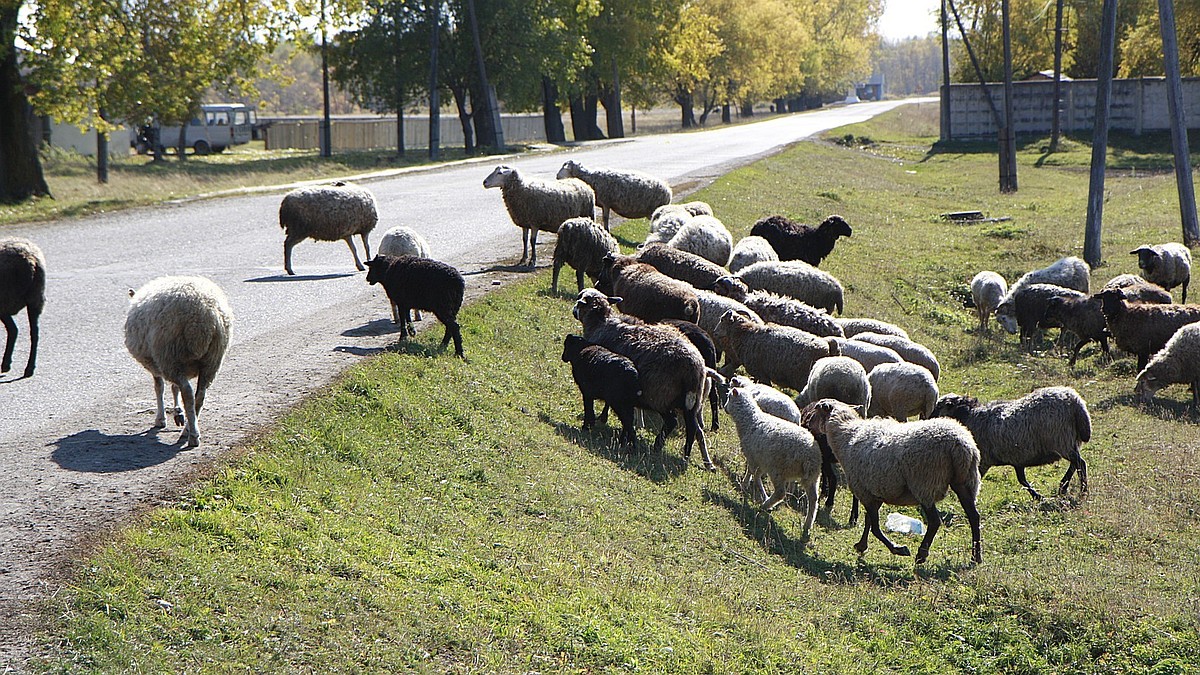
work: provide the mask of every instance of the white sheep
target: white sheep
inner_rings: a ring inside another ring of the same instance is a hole
[[[939,392],[937,384],[929,370],[919,365],[907,362],[881,364],[873,369],[869,376],[872,398],[866,417],[885,416],[901,421],[906,421],[914,414],[924,420],[929,418],[939,397]]]
[[[739,271],[735,276],[740,279],[753,290],[764,290],[794,298],[831,313],[843,311],[844,299],[844,290],[841,283],[830,274],[802,261],[789,261],[785,262],[763,262],[755,263]]]
[[[810,371],[806,385],[797,398],[797,404],[802,406],[824,398],[835,399],[868,410],[872,399],[872,391],[867,372],[859,362],[847,356],[828,356],[817,360]]]
[[[738,241],[733,249],[728,266],[730,272],[735,273],[756,262],[780,261],[778,254],[767,240],[760,236],[747,236]]]
[[[724,345],[716,340],[716,327],[721,317],[728,311],[733,311],[748,317],[755,323],[764,323],[756,313],[741,303],[711,291],[697,289],[696,293],[699,304],[699,318],[697,323],[714,341],[715,345],[720,352],[728,351],[728,345]]]
[[[410,227],[402,226],[395,226],[386,231],[383,235],[378,245],[377,254],[381,256],[385,255],[397,257],[403,255],[407,255],[424,258],[430,258],[432,254],[430,245],[420,234]],[[394,304],[391,306],[393,314],[393,323],[400,324],[398,309]],[[419,310],[413,309],[412,314],[412,321],[421,321],[422,317]]]
[[[1023,275],[1009,287],[1007,293],[1001,301],[1002,305],[1025,286],[1039,283],[1056,285],[1088,294],[1090,290],[1090,268],[1087,263],[1078,257],[1068,256],[1056,261],[1047,267],[1031,271]]]
[[[164,381],[171,382],[176,425],[183,425],[187,448],[199,445],[197,417],[203,406],[207,389],[217,374],[230,339],[233,317],[226,295],[214,282],[202,277],[182,276],[155,278],[133,293],[125,324],[125,344],[129,352],[153,377],[157,400],[156,429],[165,426]],[[190,382],[192,377],[198,379],[194,392]],[[179,397],[183,399],[183,415],[179,411]]]
[[[725,405],[725,410],[733,419],[738,433],[741,449],[747,463],[747,470],[762,500],[761,508],[768,512],[785,499],[788,482],[795,481],[801,485],[807,497],[807,506],[803,532],[807,537],[815,520],[817,505],[817,486],[821,471],[821,455],[812,433],[803,427],[763,412],[748,393],[741,389],[732,387]],[[768,497],[762,482],[764,474],[770,478],[774,487],[773,493]]]
[[[988,332],[988,320],[990,316],[996,309],[1007,292],[1007,284],[1003,277],[996,272],[988,271],[980,271],[972,280],[970,286],[973,304],[979,323],[979,332]]]
[[[321,241],[345,240],[352,253],[358,271],[365,270],[351,238],[357,234],[363,243],[365,259],[371,259],[368,235],[378,222],[378,217],[375,199],[371,191],[364,187],[336,180],[330,184],[298,188],[286,194],[281,202],[279,210],[279,225],[285,231],[284,254],[284,267],[287,275],[294,275],[291,263],[292,248],[298,243],[308,238]]]
[[[755,382],[743,376],[735,376],[729,380],[729,387],[738,387],[750,395],[763,412],[799,425],[801,418],[800,409],[791,397],[769,385]]]
[[[556,232],[565,220],[576,217],[594,217],[595,196],[591,188],[578,179],[546,180],[523,177],[516,168],[500,165],[483,182],[483,188],[501,188],[504,202],[512,222],[523,231],[523,254],[517,266],[527,264],[531,270],[536,266],[536,245],[539,231]]]
[[[863,506],[866,516],[863,533],[855,548],[860,554],[866,552],[869,533],[884,543],[893,555],[910,555],[907,547],[894,545],[880,530],[879,509],[883,503],[898,505],[919,505],[929,525],[915,558],[917,564],[923,564],[942,521],[937,505],[951,489],[957,495],[971,528],[973,561],[982,562],[980,518],[976,503],[980,485],[980,453],[970,432],[954,420],[935,419],[906,423],[883,419],[862,420],[850,405],[830,399],[824,399],[808,406],[804,411],[804,424],[814,434],[825,434],[834,454],[843,467],[850,489]]]
[[[733,242],[731,233],[720,220],[710,215],[701,215],[693,217],[681,226],[667,243],[668,246],[692,253],[723,267],[729,262]]]
[[[1079,471],[1081,493],[1086,494],[1088,489],[1086,465],[1080,454],[1080,446],[1091,439],[1092,425],[1086,403],[1074,389],[1069,387],[1043,387],[1015,400],[997,400],[983,405],[973,397],[948,394],[939,399],[932,413],[933,417],[949,417],[965,425],[973,435],[980,452],[979,474],[985,475],[992,466],[1013,466],[1019,483],[1035,498],[1041,500],[1042,496],[1030,485],[1025,475],[1025,467],[1046,465],[1066,458],[1069,462],[1069,467],[1059,484],[1059,494],[1065,494],[1072,476]]]
[[[731,311],[723,315],[717,325],[713,337],[715,344],[726,347],[725,376],[731,376],[739,365],[744,365],[747,373],[755,379],[800,391],[807,383],[809,371],[817,359],[838,353],[834,338],[820,338],[799,329],[773,324],[760,324],[743,315]]]
[[[28,378],[34,374],[39,340],[39,318],[45,304],[46,262],[43,254],[34,242],[18,238],[0,239],[0,320],[6,328],[6,341],[0,368],[0,373],[8,372],[11,368],[18,330],[12,317],[22,309],[26,309],[30,335],[30,349],[23,377]]]
[[[865,332],[856,334],[851,340],[865,342],[893,350],[904,360],[928,368],[936,381],[940,376],[940,364],[931,350],[917,342],[897,336]]]
[[[1190,281],[1191,253],[1185,245],[1172,242],[1152,246],[1144,245],[1129,253],[1139,257],[1139,267],[1145,279],[1160,286],[1169,291],[1175,287],[1182,285],[1182,293],[1181,304],[1186,304],[1188,285]]]
[[[610,230],[610,210],[627,219],[650,217],[659,207],[671,203],[672,191],[667,182],[643,172],[611,169],[587,169],[579,161],[569,160],[563,164],[557,175],[557,179],[576,178],[588,184],[594,190],[596,206],[602,207],[603,229]]]
[[[861,341],[851,339],[835,337],[831,339],[837,343],[840,354],[851,358],[859,362],[869,374],[882,364],[904,362],[903,358],[892,349]]]
[[[1143,403],[1150,403],[1156,392],[1171,384],[1187,384],[1191,386],[1193,410],[1200,410],[1200,323],[1191,323],[1179,328],[1163,348],[1150,359],[1146,366],[1137,376],[1135,392]]]
[[[843,318],[833,319],[842,330],[845,337],[850,338],[860,333],[868,332],[902,337],[906,339],[911,339],[904,329],[892,323],[870,318]]]

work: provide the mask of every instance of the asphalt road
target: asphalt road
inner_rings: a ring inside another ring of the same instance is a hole
[[[383,291],[365,284],[343,243],[303,242],[293,250],[294,278],[282,272],[282,234],[277,219],[280,191],[258,195],[197,200],[76,219],[6,228],[0,234],[30,238],[39,244],[48,259],[47,306],[42,318],[38,370],[32,379],[19,379],[29,349],[23,314],[13,371],[0,377],[0,670],[27,657],[29,627],[36,618],[36,601],[53,593],[79,545],[164,497],[219,454],[237,446],[307,394],[329,383],[341,370],[395,340]],[[471,294],[518,274],[506,268],[520,257],[521,235],[508,218],[498,190],[483,190],[481,181],[497,163],[510,163],[529,175],[551,177],[568,157],[596,166],[642,170],[666,179],[682,193],[741,165],[820,131],[870,118],[903,102],[882,102],[840,107],[715,130],[589,144],[569,151],[465,162],[363,181],[375,192],[381,216],[371,244],[388,228],[402,223],[423,233],[436,256],[466,273]],[[200,274],[215,280],[228,293],[235,315],[234,338],[200,418],[201,447],[184,451],[175,427],[150,432],[154,406],[152,380],[124,350],[123,329],[129,290],[167,274]],[[540,265],[550,264],[552,235],[541,235]]]

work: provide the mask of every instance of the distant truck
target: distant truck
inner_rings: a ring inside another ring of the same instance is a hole
[[[212,152],[221,153],[228,147],[250,142],[257,119],[256,111],[250,106],[234,103],[201,104],[201,112],[188,123],[186,130],[185,143],[198,155],[206,155]],[[160,146],[160,151],[178,147],[181,130],[181,126],[165,127],[152,124],[140,127],[134,146],[138,154],[148,154],[152,152],[156,143]]]

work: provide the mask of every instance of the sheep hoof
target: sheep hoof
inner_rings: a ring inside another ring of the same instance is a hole
[[[184,415],[180,412],[175,412],[173,418],[173,420],[176,425],[182,427],[185,423],[185,419]]]
[[[714,472],[717,470],[715,465],[711,463],[707,463],[703,465],[703,467],[705,471]]]
[[[867,542],[859,542],[854,545],[854,549],[861,555],[865,554],[867,547]]]
[[[924,563],[927,559],[929,553],[927,549],[919,549],[919,550],[915,559],[915,564],[919,565]]]
[[[891,551],[893,555],[906,557],[911,555],[910,550],[905,546],[897,546]],[[919,551],[917,563],[923,562],[924,558],[923,556],[927,556],[927,551],[923,553]]]
[[[152,424],[152,428],[165,428],[166,425],[165,418],[156,418]]]
[[[973,546],[972,554],[972,558],[975,563],[982,563],[982,547],[981,542],[975,542]]]
[[[185,448],[193,448],[199,446],[199,439],[198,435],[193,435],[185,433]]]

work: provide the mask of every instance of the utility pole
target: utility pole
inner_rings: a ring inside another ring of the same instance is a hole
[[[942,44],[942,85],[940,95],[940,141],[947,142],[951,137],[951,120],[950,89],[951,79],[948,34],[949,27],[946,0],[941,0],[940,20]]]
[[[1018,190],[1013,102],[1012,59],[1010,22],[1011,12],[1010,0],[1002,0],[1002,21],[1004,72],[1004,125],[1001,130],[1000,149],[1000,192],[1005,193],[1012,193]]]
[[[1093,267],[1097,266],[1102,260],[1101,238],[1108,131],[1116,32],[1117,0],[1103,0],[1100,48],[1100,59],[1098,75],[1087,216],[1085,230],[1084,260]]]
[[[1173,0],[1159,0],[1160,25],[1163,44],[1165,72],[1168,89],[1168,100],[1171,119],[1171,136],[1184,242],[1190,246],[1200,245],[1200,228],[1198,224],[1186,127],[1182,102],[1182,91]]]
[[[440,159],[440,110],[438,68],[440,17],[439,0],[430,0],[429,5],[430,21],[431,25],[430,54],[429,99],[430,108],[429,117],[429,159],[434,160]]]
[[[323,96],[323,119],[321,127],[321,156],[327,158],[332,156],[329,78],[327,53],[326,10],[326,0],[321,0],[320,8],[321,14],[321,61]]]
[[[1051,139],[1048,152],[1057,152],[1060,134],[1061,81],[1061,69],[1063,44],[1063,24],[1064,0],[1057,0],[1056,5],[1054,63],[1053,106],[1051,124]]]

